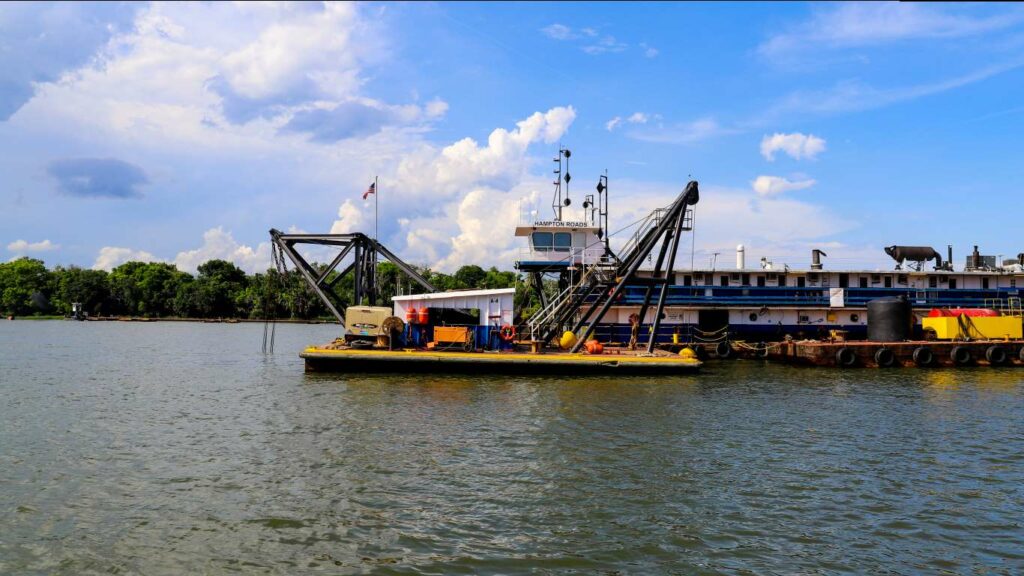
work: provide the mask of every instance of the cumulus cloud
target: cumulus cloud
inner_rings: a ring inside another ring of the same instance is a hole
[[[52,251],[60,248],[59,244],[53,244],[50,240],[46,239],[36,242],[29,242],[21,238],[10,243],[6,246],[7,250],[12,253],[18,255],[22,255],[28,253],[34,253]]]
[[[57,181],[59,191],[65,195],[84,197],[137,198],[142,196],[141,187],[149,182],[142,169],[132,164],[112,158],[101,159],[93,158],[68,158],[52,161],[47,167],[47,173]]]
[[[783,177],[762,175],[751,182],[752,189],[760,196],[764,197],[775,196],[786,192],[805,189],[809,188],[817,182],[813,179],[789,180]]]
[[[468,263],[507,265],[515,252],[516,242],[513,232],[518,214],[518,204],[523,197],[538,198],[538,189],[549,185],[547,177],[532,174],[529,169],[533,161],[527,152],[532,144],[553,144],[566,134],[576,115],[572,106],[566,106],[535,113],[516,124],[515,129],[498,128],[492,131],[483,145],[468,137],[440,149],[426,146],[403,159],[393,182],[382,182],[382,202],[400,202],[406,219],[401,225],[406,245],[402,252],[414,260],[442,270],[449,270]],[[361,222],[363,217],[350,200],[339,208],[339,221],[334,223]]]
[[[235,240],[230,232],[225,231],[221,226],[207,230],[203,235],[203,244],[197,249],[179,252],[173,261],[177,268],[183,271],[194,273],[200,265],[209,260],[216,259],[226,260],[235,264],[240,268],[250,273],[262,272],[271,266],[270,242],[262,242],[254,248],[240,243]]]
[[[330,231],[331,234],[343,234],[362,231],[363,221],[363,214],[360,208],[355,205],[351,200],[347,200],[338,208],[337,218],[332,225]]]
[[[577,38],[578,34],[574,33],[571,28],[562,24],[555,23],[547,26],[541,29],[544,34],[550,38],[557,40],[567,40]]]
[[[149,252],[123,247],[117,247],[107,246],[101,248],[92,268],[96,270],[104,270],[109,271],[118,266],[126,262],[132,261],[149,262],[159,262],[163,261]]]
[[[825,150],[826,143],[824,139],[811,135],[805,135],[801,133],[775,133],[763,137],[760,146],[761,154],[769,161],[773,161],[775,153],[781,150],[794,159],[812,159]]]

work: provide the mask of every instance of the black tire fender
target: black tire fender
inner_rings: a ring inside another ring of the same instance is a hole
[[[716,344],[715,350],[717,357],[724,359],[731,357],[732,353],[732,347],[728,341],[723,341]]]
[[[918,347],[913,351],[912,358],[916,365],[922,367],[931,366],[935,360],[934,354],[930,348],[921,346],[923,347]]]
[[[970,349],[964,346],[954,346],[950,352],[950,357],[955,365],[964,366],[970,364],[973,359]]]
[[[993,366],[999,366],[1005,364],[1008,359],[1008,355],[1006,351],[1002,346],[996,345],[992,345],[987,348],[985,352],[986,360]]]
[[[895,365],[896,361],[896,355],[891,349],[884,347],[877,349],[874,355],[874,358],[879,367],[891,367]]]
[[[838,349],[835,356],[837,366],[844,367],[851,367],[855,365],[857,358],[855,352],[850,348],[845,346]]]

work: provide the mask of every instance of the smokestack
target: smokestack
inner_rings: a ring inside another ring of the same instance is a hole
[[[736,248],[736,264],[737,270],[741,270],[745,269],[745,248],[743,244],[739,244]]]
[[[951,244],[947,246],[948,251],[947,266],[950,271],[954,270],[953,269],[953,248]]]
[[[811,270],[822,270],[823,266],[821,262],[821,256],[826,256],[828,255],[819,249],[812,249],[812,257]]]

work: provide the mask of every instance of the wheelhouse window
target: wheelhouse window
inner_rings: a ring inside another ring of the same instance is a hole
[[[533,232],[531,240],[534,250],[542,252],[547,251],[551,251],[553,246],[553,234],[550,232]]]
[[[554,233],[553,242],[554,251],[559,252],[566,252],[570,251],[572,237],[571,233],[565,232],[557,232],[559,233]]]

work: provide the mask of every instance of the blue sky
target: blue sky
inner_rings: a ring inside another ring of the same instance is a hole
[[[255,271],[268,265],[268,228],[310,231],[373,231],[373,203],[360,200],[364,188],[379,174],[381,239],[411,261],[449,270],[467,262],[510,267],[519,247],[511,233],[524,203],[548,212],[550,159],[560,143],[573,149],[573,192],[578,198],[606,168],[612,184],[613,229],[671,200],[691,176],[702,183],[694,250],[698,264],[743,242],[750,262],[764,257],[801,268],[815,246],[829,252],[828,266],[889,267],[881,247],[896,243],[955,247],[958,263],[975,243],[986,253],[1012,256],[1024,250],[1018,235],[1024,116],[1024,11],[1016,5],[549,3],[511,4],[16,4],[0,3],[0,250],[4,260],[26,254],[55,263],[107,268],[131,258],[173,262],[186,271],[215,256]]]

